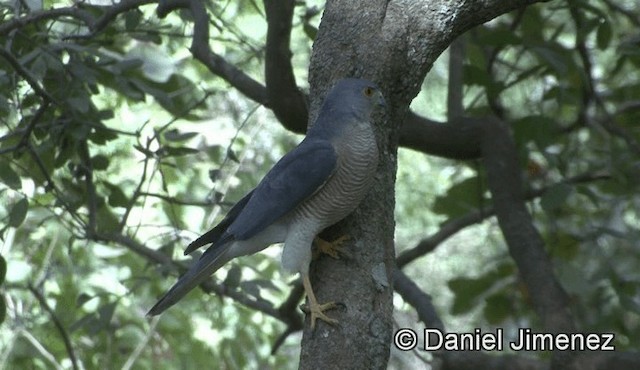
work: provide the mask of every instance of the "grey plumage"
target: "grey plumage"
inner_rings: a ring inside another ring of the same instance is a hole
[[[371,114],[376,106],[384,105],[384,100],[377,87],[370,81],[359,79],[345,79],[338,82],[326,97],[315,122],[309,130],[306,137],[295,149],[288,153],[272,168],[255,189],[236,204],[219,224],[187,247],[186,254],[206,244],[212,244],[200,258],[156,304],[147,314],[157,315],[174,304],[228,261],[239,256],[255,253],[274,243],[285,242],[282,259],[283,267],[288,271],[301,273],[310,302],[312,314],[312,323],[318,318],[333,322],[321,312],[327,308],[317,303],[308,279],[308,270],[311,259],[311,243],[319,232],[348,215],[363,199],[371,185],[378,162],[378,150],[371,121]]]

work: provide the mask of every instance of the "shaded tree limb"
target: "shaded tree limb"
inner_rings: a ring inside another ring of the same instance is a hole
[[[420,320],[429,328],[436,328],[444,332],[445,328],[443,323],[436,310],[432,302],[431,296],[419,288],[414,281],[409,278],[401,269],[394,269],[393,275],[394,281],[394,290],[401,295],[404,300],[415,309]]]
[[[57,103],[55,99],[46,91],[32,74],[25,68],[20,63],[10,52],[3,47],[0,47],[0,56],[4,58],[9,64],[27,83],[42,100],[47,106],[50,103]]]
[[[294,9],[296,4],[296,0],[264,0],[264,4],[268,26],[266,39],[265,74],[267,101],[268,106],[272,109],[276,117],[285,128],[295,132],[305,132],[308,118],[307,97],[299,89],[296,83],[291,62],[292,53],[290,49],[290,38]]]
[[[283,316],[291,319],[287,324],[285,330],[276,340],[272,346],[271,355],[275,354],[286,339],[290,335],[303,329],[303,321],[301,316],[297,310],[298,304],[302,299],[304,295],[304,290],[300,280],[300,279],[295,281],[288,297],[280,306],[278,309],[283,315]]]
[[[194,27],[192,43],[190,49],[194,57],[202,63],[214,74],[222,78],[249,98],[257,102],[262,102],[268,109],[266,90],[261,84],[235,66],[229,63],[222,57],[212,51],[209,42],[209,17],[202,1],[196,0],[191,0],[187,1],[176,1],[176,7],[183,7],[187,4],[194,19]],[[165,14],[165,10],[159,6],[158,15]],[[166,1],[166,3],[175,3],[172,1]]]
[[[533,224],[533,220],[526,207],[520,169],[517,162],[517,153],[515,144],[506,125],[502,121],[495,118],[488,118],[484,127],[482,149],[484,162],[487,172],[488,183],[499,224],[508,246],[509,251],[516,264],[530,295],[533,308],[542,322],[543,328],[549,333],[573,333],[577,331],[570,312],[568,296],[555,277],[551,261],[545,250],[543,240]],[[569,352],[554,351],[553,368],[563,369],[571,366],[574,355]]]
[[[434,356],[441,359],[443,363],[434,365],[433,369],[452,370],[493,370],[497,369],[510,370],[548,370],[551,366],[547,361],[543,361],[523,355],[509,354],[499,356],[491,355],[484,351],[437,351],[432,352]],[[444,326],[431,301],[431,297],[418,286],[400,270],[396,269],[394,273],[394,290],[400,294],[405,301],[415,309],[421,321],[429,328],[436,328],[445,332]],[[603,370],[614,369],[633,369],[640,368],[640,353],[635,351],[627,352],[581,352],[576,355],[575,362],[575,369]]]
[[[481,120],[464,117],[458,117],[453,122],[441,123],[418,115],[413,112],[408,112],[400,128],[399,135],[399,145],[411,149],[427,154],[451,159],[464,160],[476,159],[480,157]]]
[[[456,118],[464,115],[463,90],[464,85],[463,70],[465,51],[465,37],[461,35],[453,41],[449,47],[448,79],[447,92],[447,120],[451,122]]]
[[[486,208],[473,210],[462,216],[446,221],[437,232],[423,239],[414,247],[403,252],[396,257],[396,265],[401,268],[432,251],[444,241],[458,232],[471,225],[482,221],[495,215],[495,210],[492,205]],[[525,194],[525,200],[530,201],[541,196],[550,189],[560,184],[572,184],[572,185],[600,180],[610,179],[611,175],[606,172],[597,172],[593,173],[584,173],[538,189],[528,190]]]

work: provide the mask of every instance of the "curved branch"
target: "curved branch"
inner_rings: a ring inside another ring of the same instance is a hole
[[[412,262],[418,258],[427,254],[434,250],[440,244],[461,230],[469,226],[480,222],[495,215],[495,210],[492,205],[481,210],[473,210],[462,216],[445,222],[437,232],[428,237],[421,240],[416,246],[401,253],[396,259],[396,264],[399,269]],[[611,175],[607,172],[597,172],[593,173],[586,173],[572,177],[556,183],[548,185],[542,188],[528,191],[525,195],[525,200],[530,201],[541,196],[550,189],[560,184],[576,184],[600,180],[610,179]]]
[[[482,151],[488,179],[488,186],[491,193],[498,222],[508,246],[509,251],[517,266],[530,295],[533,308],[542,322],[545,330],[550,333],[574,333],[576,329],[569,307],[569,297],[556,279],[550,259],[545,250],[542,238],[533,224],[533,220],[526,207],[516,147],[506,124],[496,118],[488,118],[484,127],[482,142]],[[571,364],[574,355],[567,352],[555,351],[553,357],[555,364],[562,368]]]
[[[24,16],[12,19],[5,23],[0,24],[0,34],[6,35],[12,30],[23,27],[30,24],[46,20],[54,19],[62,17],[69,17],[78,19],[88,25],[93,23],[93,17],[87,12],[76,7],[67,7],[62,8],[34,11]]]
[[[74,370],[78,370],[79,369],[75,352],[73,347],[69,336],[63,325],[57,316],[52,308],[50,307],[45,298],[35,287],[30,284],[28,286],[29,290],[34,296],[42,307],[49,315],[54,325],[60,334],[62,338],[64,345]]]
[[[192,43],[190,49],[195,58],[205,65],[212,73],[222,78],[249,98],[264,105],[269,108],[265,87],[235,66],[229,63],[223,58],[212,51],[209,42],[209,21],[208,14],[202,1],[198,0],[189,0],[188,5],[194,19],[194,31]],[[179,5],[187,4],[187,2],[181,1]]]
[[[393,269],[394,290],[401,295],[404,300],[415,309],[420,320],[429,328],[438,328],[441,332],[445,330],[444,325],[432,303],[431,296],[420,289],[404,272],[399,269]]]
[[[480,147],[481,127],[481,120],[472,118],[460,117],[451,122],[441,123],[419,116],[413,112],[409,112],[400,130],[399,144],[400,146],[412,149],[428,154],[451,159],[466,160],[479,158],[481,153]]]
[[[285,128],[297,133],[302,133],[306,131],[308,116],[307,98],[297,87],[291,61],[292,53],[289,46],[292,22],[295,4],[295,0],[265,0],[264,3],[268,25],[266,41],[265,70],[267,101],[277,118]]]

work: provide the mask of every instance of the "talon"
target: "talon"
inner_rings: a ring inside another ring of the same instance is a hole
[[[319,319],[331,325],[335,325],[338,324],[338,320],[329,317],[323,312],[329,310],[336,308],[338,304],[334,302],[328,302],[330,303],[312,305],[306,304],[301,305],[301,310],[307,314],[311,316],[311,328],[315,329],[316,320]]]
[[[324,314],[323,312],[334,308],[338,306],[335,302],[331,302],[323,304],[319,304],[311,287],[310,281],[308,275],[304,274],[303,277],[303,285],[307,294],[309,301],[307,305],[304,305],[303,309],[306,313],[311,315],[311,329],[314,330],[315,328],[316,320],[318,319],[322,320],[331,325],[334,325],[338,324],[338,320],[331,318]]]
[[[335,259],[339,259],[339,253],[342,254],[343,252],[342,248],[342,244],[351,237],[348,235],[344,235],[331,242],[326,241],[317,236],[314,240],[314,244],[316,247],[313,253],[313,257],[314,259],[318,258],[321,253],[327,254],[328,255]]]

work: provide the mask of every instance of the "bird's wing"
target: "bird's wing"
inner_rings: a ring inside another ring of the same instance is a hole
[[[323,186],[335,171],[337,164],[337,154],[333,146],[329,141],[316,139],[307,137],[301,144],[282,158],[256,187],[247,203],[228,228],[227,233],[231,234],[236,240],[246,240],[260,232],[286,214],[294,209]]]
[[[188,245],[184,252],[185,256],[191,253],[195,250],[205,245],[218,242],[226,230],[231,224],[246,205],[254,191],[252,190],[233,206],[229,211],[222,221],[209,231],[199,237]]]
[[[147,315],[151,316],[159,314],[176,303],[190,291],[205,280],[231,258],[226,253],[232,244],[232,240],[245,240],[250,238],[272,224],[318,190],[330,177],[336,168],[337,156],[332,145],[326,141],[304,139],[301,144],[282,158],[265,177],[255,189],[236,204],[218,225],[188,246],[186,252],[189,253],[203,245],[213,243],[178,281],[151,309]]]

